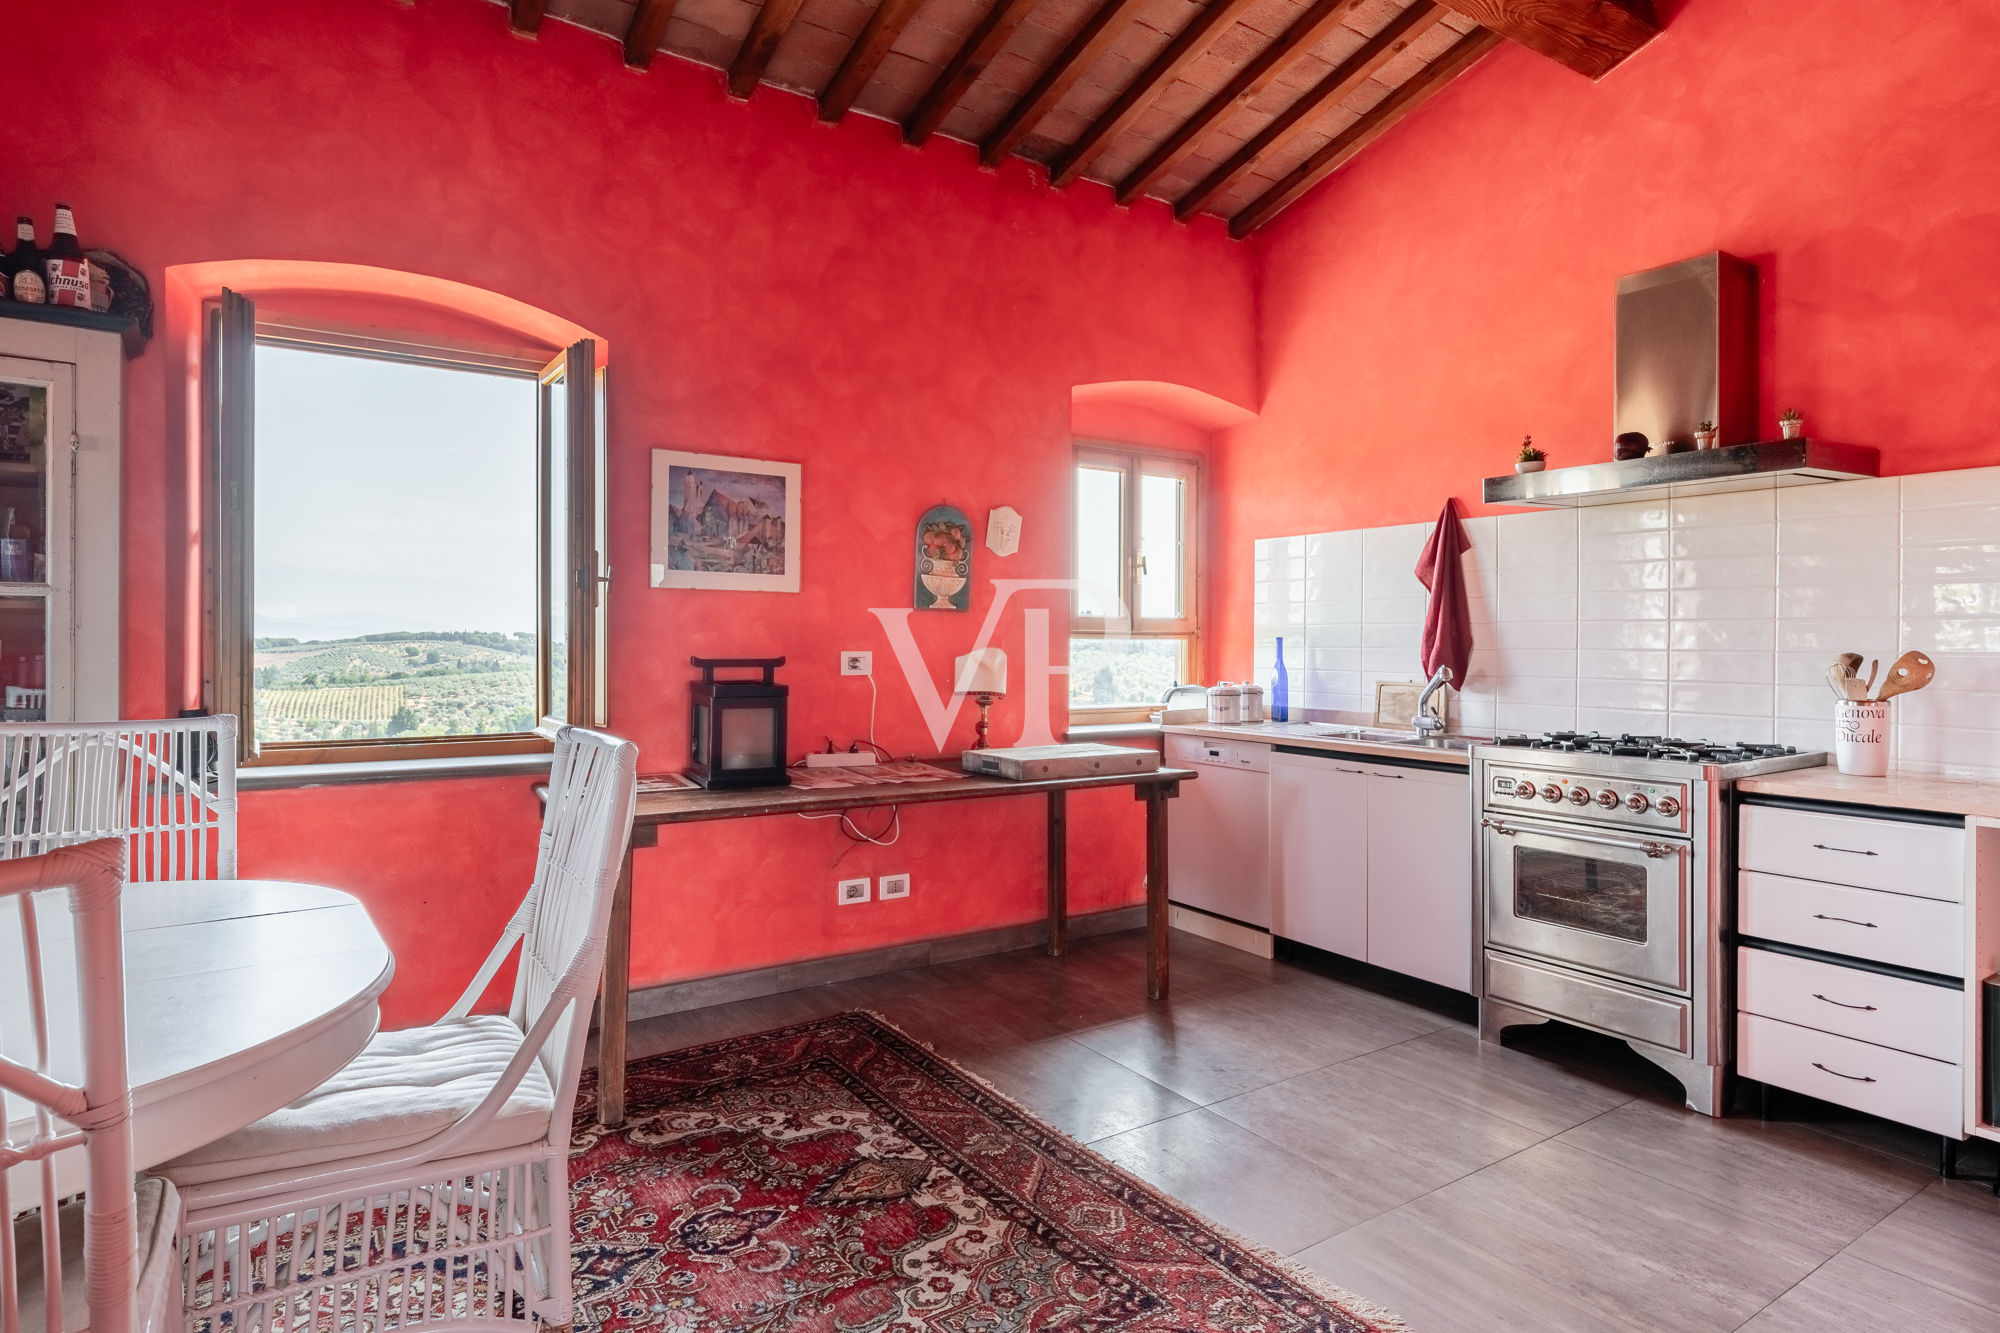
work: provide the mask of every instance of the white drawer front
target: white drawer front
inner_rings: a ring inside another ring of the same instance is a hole
[[[1738,950],[1740,1011],[1845,1036],[1954,1064],[1962,1058],[1961,1035],[1964,999],[1961,991],[1753,948]]]
[[[1744,1076],[1939,1134],[1963,1137],[1960,1067],[1743,1012],[1738,1018],[1738,1071]]]
[[[1738,927],[1741,934],[1952,976],[1963,975],[1963,911],[1960,904],[1745,871],[1739,877]]]
[[[1741,868],[1956,902],[1962,899],[1965,874],[1964,833],[1962,829],[1890,820],[1860,818],[1748,804],[1740,811],[1738,860]]]

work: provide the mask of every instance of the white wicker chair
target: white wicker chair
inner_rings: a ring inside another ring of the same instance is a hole
[[[106,839],[0,863],[0,897],[18,916],[30,998],[24,1023],[7,1035],[33,1051],[28,1061],[0,1053],[0,1125],[8,1129],[0,1150],[0,1215],[9,1223],[0,1234],[0,1328],[9,1333],[150,1333],[172,1327],[180,1306],[175,1246],[180,1207],[174,1186],[157,1178],[134,1179],[130,1095],[126,1058],[121,909],[125,844],[119,839]],[[74,927],[77,990],[81,1017],[81,1083],[54,1076],[35,892],[67,888]],[[82,1202],[61,1203],[54,1156],[81,1145],[88,1183]]]
[[[128,882],[237,877],[236,718],[227,715],[170,720],[103,723],[0,723],[0,858],[17,858],[103,837],[124,837],[129,841]]]
[[[428,1328],[570,1323],[572,1306],[567,1165],[572,1113],[592,1000],[599,981],[612,896],[629,835],[636,790],[636,746],[608,735],[565,726],[558,736],[534,882],[505,933],[456,1006],[432,1027],[380,1034],[348,1068],[291,1106],[161,1169],[181,1186],[188,1213],[180,1245],[190,1333],[274,1333],[361,1328],[373,1333],[421,1322]],[[470,1016],[469,1010],[518,941],[522,951],[508,1015]]]

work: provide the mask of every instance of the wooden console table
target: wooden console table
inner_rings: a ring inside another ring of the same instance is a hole
[[[1164,998],[1168,985],[1168,885],[1166,801],[1197,774],[1191,770],[1163,768],[1152,772],[1041,781],[1008,781],[980,776],[835,789],[765,788],[728,791],[687,790],[639,795],[632,833],[614,898],[603,975],[599,1041],[598,1107],[601,1123],[615,1126],[624,1120],[630,969],[632,854],[637,848],[657,846],[660,826],[740,818],[832,812],[990,798],[1044,796],[1047,804],[1047,902],[1049,955],[1060,956],[1066,951],[1066,798],[1069,791],[1128,786],[1146,807],[1147,945],[1146,991],[1150,1000]]]

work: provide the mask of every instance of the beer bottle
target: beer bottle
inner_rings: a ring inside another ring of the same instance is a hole
[[[23,215],[17,219],[17,241],[4,266],[5,295],[16,301],[33,304],[41,304],[46,302],[46,282],[42,269],[42,256],[35,239],[35,228],[31,217]]]
[[[49,304],[89,309],[91,305],[90,263],[83,253],[77,239],[72,211],[66,203],[56,204],[52,241],[44,259],[44,271],[47,281],[47,300]]]

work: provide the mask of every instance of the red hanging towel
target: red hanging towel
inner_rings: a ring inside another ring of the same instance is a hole
[[[1471,547],[1457,513],[1455,499],[1448,497],[1414,571],[1430,595],[1426,611],[1421,642],[1421,666],[1427,679],[1441,666],[1450,667],[1455,688],[1463,689],[1473,639],[1461,556]]]

